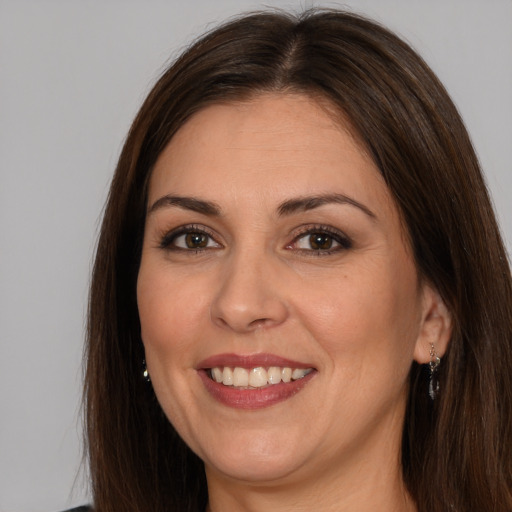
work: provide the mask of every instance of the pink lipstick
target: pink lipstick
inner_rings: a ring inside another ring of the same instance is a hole
[[[292,397],[307,385],[317,372],[312,365],[265,353],[251,355],[221,354],[207,358],[199,363],[197,367],[198,374],[209,393],[219,402],[230,407],[242,409],[257,409],[267,407]]]

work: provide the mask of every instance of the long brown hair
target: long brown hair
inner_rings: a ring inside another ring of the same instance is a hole
[[[231,21],[198,40],[162,75],[141,108],[126,139],[112,183],[98,244],[90,294],[85,395],[88,448],[96,512],[203,511],[208,497],[202,462],[186,447],[162,413],[150,386],[142,378],[143,352],[135,293],[146,207],[146,189],[152,167],[167,143],[189,117],[209,104],[245,99],[267,91],[292,91],[328,99],[350,123],[379,168],[400,211],[409,236],[419,274],[437,289],[452,313],[454,326],[452,338],[440,369],[440,392],[433,403],[427,393],[427,374],[421,366],[413,363],[401,454],[404,479],[420,511],[512,511],[512,289],[510,269],[477,158],[457,110],[433,72],[410,47],[383,27],[356,15],[337,11],[313,10],[297,16],[273,12],[254,13]]]

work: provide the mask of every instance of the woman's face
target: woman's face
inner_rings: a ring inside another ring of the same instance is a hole
[[[289,481],[357,467],[362,471],[369,464],[393,465],[397,462],[411,360],[427,361],[432,328],[427,328],[436,295],[420,285],[396,208],[378,170],[356,140],[319,104],[306,96],[267,94],[243,103],[212,106],[198,112],[180,129],[158,159],[150,180],[147,217],[137,291],[143,341],[152,385],[166,415],[189,446],[205,461],[207,475],[255,482]]]

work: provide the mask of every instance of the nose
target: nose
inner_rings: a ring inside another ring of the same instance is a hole
[[[239,254],[234,256],[227,261],[220,280],[219,288],[213,299],[211,306],[211,315],[213,322],[220,326],[239,333],[250,332],[260,328],[268,328],[282,324],[288,316],[288,307],[283,295],[283,289],[279,285],[279,272],[276,264],[269,261],[270,257]]]

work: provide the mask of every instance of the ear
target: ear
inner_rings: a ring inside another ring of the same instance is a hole
[[[424,284],[422,292],[422,316],[418,336],[415,347],[414,354],[414,360],[422,365],[428,363],[431,359],[430,351],[433,343],[437,357],[441,357],[445,354],[452,332],[452,316],[438,292],[428,285]]]

